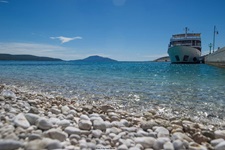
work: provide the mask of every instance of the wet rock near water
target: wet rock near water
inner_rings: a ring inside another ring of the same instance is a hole
[[[121,109],[116,104],[112,105],[105,104],[81,103],[78,101],[61,97],[55,97],[39,93],[22,91],[18,88],[12,86],[0,85],[0,136],[0,149],[7,150],[12,150],[17,149],[21,150],[54,149],[66,149],[70,150],[87,149],[107,149],[130,150],[142,150],[146,149],[161,150],[186,150],[225,150],[225,130],[224,126],[218,126],[196,122],[193,121],[189,118],[169,118],[162,115],[156,110],[150,110],[146,112],[138,114],[129,112]]]

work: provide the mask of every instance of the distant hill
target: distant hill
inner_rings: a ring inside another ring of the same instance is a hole
[[[4,54],[0,54],[0,60],[8,60],[23,61],[63,61],[60,59],[53,58],[47,57],[42,57],[30,55],[18,55]]]
[[[95,55],[96,56],[90,56],[84,59],[79,60],[75,60],[73,61],[77,61],[92,62],[116,62],[118,61],[105,57],[103,57]]]
[[[157,58],[159,59],[154,60],[154,62],[170,62],[170,57],[168,56],[164,56],[166,57]]]

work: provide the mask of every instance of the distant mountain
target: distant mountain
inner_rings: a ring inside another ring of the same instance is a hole
[[[169,56],[166,56],[159,58],[153,61],[156,62],[170,62],[170,57]]]
[[[30,55],[18,55],[4,54],[0,54],[0,60],[8,60],[23,61],[63,61],[60,59],[53,58],[47,57],[42,57]]]
[[[77,61],[92,62],[116,62],[118,61],[105,57],[103,57],[95,55],[96,56],[90,56],[84,59],[78,60],[74,60]]]

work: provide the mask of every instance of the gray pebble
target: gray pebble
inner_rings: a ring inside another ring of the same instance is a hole
[[[69,113],[70,109],[68,106],[62,106],[61,109],[62,113],[65,114],[65,115]]]
[[[213,147],[214,145],[214,147],[220,143],[225,141],[224,139],[220,138],[218,139],[213,140],[210,142]]]
[[[92,133],[93,137],[98,138],[100,138],[102,134],[102,131],[97,129],[98,130],[92,130]]]
[[[73,134],[78,134],[79,136],[80,132],[80,129],[73,127],[67,127],[63,130],[70,135]]]
[[[63,127],[64,128],[69,126],[70,125],[70,121],[65,119],[62,119],[64,120],[60,120],[57,124],[59,124],[57,125]]]
[[[65,141],[68,136],[67,133],[64,132],[58,129],[51,129],[49,130],[44,132],[44,136],[52,139],[56,139],[62,142]]]
[[[26,119],[28,120],[31,125],[35,125],[36,124],[38,119],[39,119],[39,116],[35,114],[31,113],[26,113],[28,114],[25,114]]]
[[[14,140],[8,139],[10,140],[0,140],[0,149],[3,150],[14,150],[24,146],[24,144],[22,142]]]
[[[173,144],[169,141],[165,143],[164,142],[163,149],[166,150],[174,150],[174,148]]]
[[[15,116],[14,120],[14,124],[17,126],[24,128],[29,128],[30,126],[30,124],[25,117],[23,113],[18,114],[17,116]]]
[[[225,130],[217,130],[214,132],[215,136],[216,139],[221,138],[225,139]]]
[[[50,121],[45,118],[39,118],[37,123],[37,127],[41,129],[46,130],[50,129],[54,126],[53,125]]]
[[[78,123],[79,129],[84,130],[90,130],[92,128],[92,124],[90,120],[80,120]]]
[[[59,109],[55,108],[51,108],[50,112],[51,111],[53,114],[57,114],[56,115],[61,113],[61,111]]]
[[[106,131],[106,126],[103,120],[102,120],[96,119],[98,120],[94,120],[93,123],[93,129],[98,129],[104,131]]]
[[[173,141],[173,145],[175,150],[179,150],[186,149],[184,144],[181,140],[177,139],[178,140]]]
[[[216,144],[215,150],[225,150],[225,141],[224,141],[222,142],[220,142],[217,146]]]
[[[145,148],[153,148],[154,142],[155,144],[156,139],[151,137],[137,137],[139,138],[134,138],[134,140],[136,144],[140,144]]]

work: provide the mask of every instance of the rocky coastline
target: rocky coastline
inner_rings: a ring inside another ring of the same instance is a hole
[[[156,110],[150,110],[143,113],[134,113],[121,109],[115,105],[104,104],[82,103],[77,99],[71,99],[58,96],[52,96],[34,92],[23,91],[18,87],[1,84],[0,87],[0,138],[0,150],[40,150],[44,149],[49,150],[56,149],[77,150],[81,149],[84,150],[88,149],[93,150],[95,149],[142,150],[146,149],[151,150],[206,150],[225,150],[225,128],[222,126],[211,125],[192,121],[190,118],[168,118],[159,114]]]

